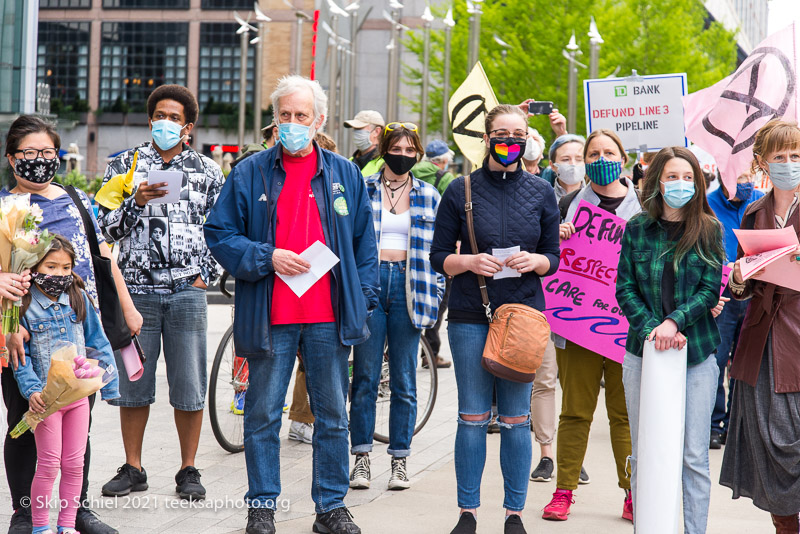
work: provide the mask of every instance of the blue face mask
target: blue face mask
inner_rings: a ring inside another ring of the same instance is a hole
[[[169,150],[176,146],[182,140],[181,132],[184,127],[172,121],[166,120],[154,121],[152,124],[152,137],[156,145],[162,150]]]
[[[796,189],[800,183],[800,163],[790,162],[788,163],[769,163],[769,176],[774,186],[778,189],[788,191]]]
[[[690,201],[695,196],[695,186],[693,181],[691,182],[680,179],[682,180],[678,180],[669,182],[661,182],[664,186],[664,190],[663,197],[666,203],[671,207],[675,209],[680,209]]]
[[[312,137],[311,132],[311,127],[295,123],[281,123],[278,127],[278,133],[279,139],[284,148],[291,154],[297,153],[307,147],[311,141]]]
[[[753,192],[754,188],[754,182],[747,182],[745,183],[738,183],[737,185],[735,198],[739,200],[746,201],[750,198]]]

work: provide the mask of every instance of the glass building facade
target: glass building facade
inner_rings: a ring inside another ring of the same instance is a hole
[[[215,103],[239,103],[241,53],[240,36],[235,33],[240,26],[236,23],[202,23],[201,30],[199,60],[199,74],[198,99],[201,109],[213,98]],[[252,102],[253,97],[254,63],[254,46],[248,46],[247,67],[247,102]]]
[[[73,105],[77,100],[88,101],[90,30],[90,22],[51,22],[41,21],[38,26],[37,82],[50,84],[51,99],[58,99],[65,105]]]

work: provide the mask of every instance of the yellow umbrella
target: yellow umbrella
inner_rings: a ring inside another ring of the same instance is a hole
[[[121,204],[124,199],[132,193],[134,184],[133,176],[136,168],[138,157],[138,150],[134,155],[132,164],[129,170],[124,174],[119,174],[111,177],[105,185],[96,193],[95,198],[96,202],[106,208],[113,210],[117,209]]]

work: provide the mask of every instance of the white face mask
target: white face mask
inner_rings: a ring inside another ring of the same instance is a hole
[[[353,138],[355,147],[360,151],[364,151],[370,148],[372,144],[370,138],[371,131],[368,128],[353,130]]]
[[[557,174],[559,180],[566,185],[574,185],[584,181],[585,173],[585,163],[572,164],[560,163],[555,165]]]
[[[540,144],[533,138],[530,137],[526,139],[526,148],[524,153],[523,158],[530,161],[536,161],[541,157],[542,153],[542,149]]]

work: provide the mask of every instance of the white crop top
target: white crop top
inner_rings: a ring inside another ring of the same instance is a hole
[[[410,226],[410,209],[400,214],[393,214],[385,208],[382,208],[381,219],[381,238],[380,249],[403,250],[408,250],[408,238]]]

